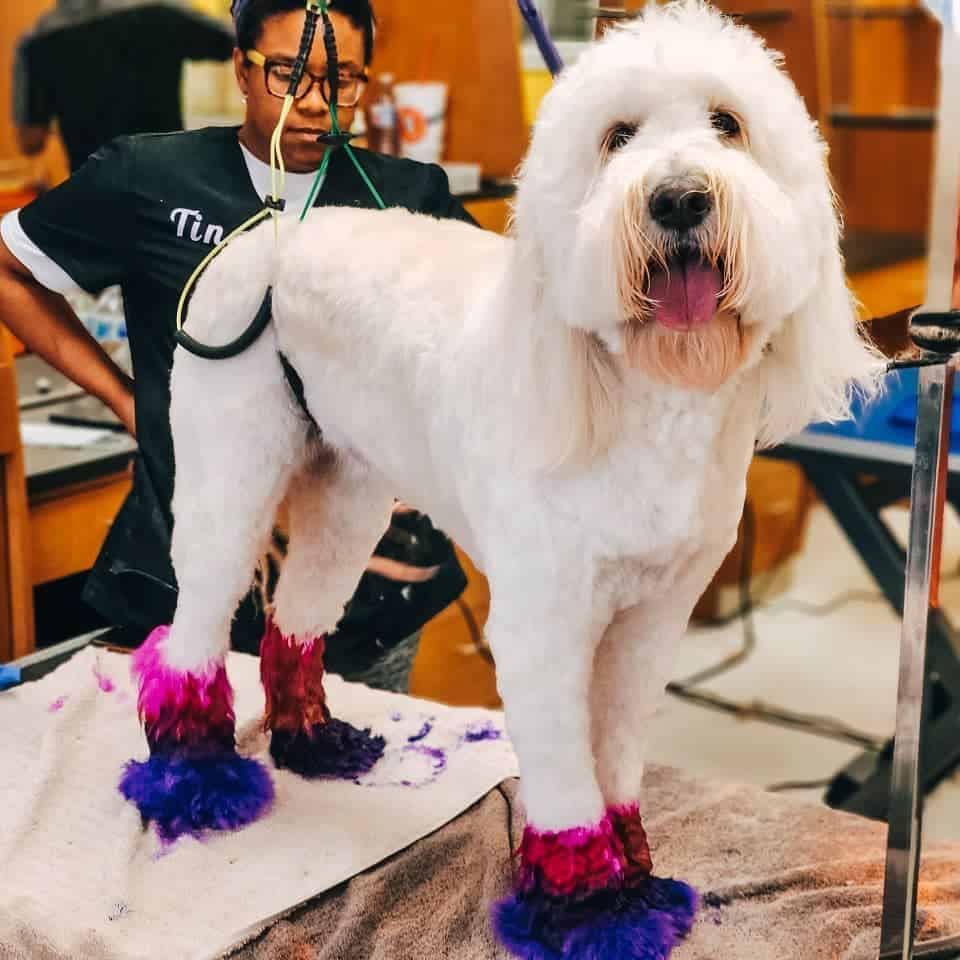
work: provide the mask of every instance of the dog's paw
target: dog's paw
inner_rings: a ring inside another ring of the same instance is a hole
[[[635,886],[597,892],[580,899],[552,896],[536,890],[512,894],[494,905],[492,915],[494,927],[502,944],[523,960],[665,960],[691,929],[697,906],[697,896],[694,890],[680,881],[649,876]]]
[[[312,726],[309,732],[274,729],[271,734],[270,752],[277,767],[287,769],[307,778],[327,778],[352,780],[370,771],[384,754],[385,738],[373,734],[370,729],[360,730],[341,720],[330,718],[326,722]]]
[[[184,835],[198,836],[212,830],[237,830],[256,820],[269,810],[274,798],[273,784],[268,770],[258,762],[229,750],[196,755],[185,753],[156,753],[146,761],[130,761],[126,766],[119,785],[122,795],[137,806],[144,824],[153,823],[161,840],[169,844]]]

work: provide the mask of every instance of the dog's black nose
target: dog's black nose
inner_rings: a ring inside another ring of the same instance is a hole
[[[684,180],[660,185],[650,197],[649,206],[652,219],[665,229],[680,232],[688,231],[700,225],[706,218],[712,208],[712,201],[709,191],[701,185]]]

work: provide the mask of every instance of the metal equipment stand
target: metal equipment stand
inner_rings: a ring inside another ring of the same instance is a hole
[[[929,247],[926,303],[911,321],[911,333],[919,345],[942,356],[943,362],[919,369],[917,421],[903,615],[897,713],[888,817],[889,824],[879,960],[913,960],[923,801],[919,780],[927,681],[926,657],[929,619],[938,604],[937,590],[951,420],[955,354],[960,350],[960,311],[951,312],[960,196],[960,25],[953,1],[948,0],[936,11],[942,22],[940,94]]]

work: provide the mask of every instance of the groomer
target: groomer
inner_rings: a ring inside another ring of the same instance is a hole
[[[67,182],[3,220],[0,229],[0,318],[25,345],[112,409],[139,443],[132,490],[113,525],[86,586],[83,598],[112,624],[143,632],[172,619],[177,598],[170,556],[174,470],[169,413],[169,378],[173,360],[176,305],[186,280],[215,243],[257,211],[271,190],[269,150],[305,22],[304,0],[235,0],[235,75],[247,106],[243,126],[118,138],[99,150]],[[348,676],[370,668],[370,648],[387,649],[400,638],[364,635],[365,628],[386,633],[391,617],[381,607],[399,594],[404,575],[402,542],[423,543],[408,533],[411,523],[425,523],[439,552],[422,565],[440,564],[436,577],[405,577],[417,581],[404,599],[405,633],[457,597],[465,581],[447,542],[421,518],[407,514],[395,518],[396,534],[388,536],[352,603],[350,631],[328,644],[333,668]],[[324,47],[316,41],[280,142],[286,167],[286,215],[295,216],[304,203],[325,150],[318,140],[331,123]],[[470,219],[451,194],[442,169],[358,150],[357,154],[386,203],[442,218]],[[338,113],[341,129],[349,129],[366,86],[374,39],[374,15],[369,0],[330,0],[340,62]],[[135,378],[127,378],[86,331],[61,294],[79,287],[93,294],[116,283],[122,287]],[[315,204],[372,207],[376,204],[346,154],[334,154]],[[242,604],[233,628],[235,645],[248,646],[257,626],[254,603]],[[414,650],[406,650],[407,670],[392,668],[403,685]],[[333,241],[317,256],[338,257]],[[410,611],[410,594],[419,599]]]

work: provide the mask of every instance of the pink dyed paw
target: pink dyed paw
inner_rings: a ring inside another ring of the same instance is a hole
[[[529,826],[525,828],[520,848],[521,863],[518,884],[521,890],[541,889],[548,894],[559,896],[569,896],[586,893],[619,885],[623,876],[623,850],[609,816],[605,816],[596,826],[575,828],[557,832],[541,832]]]
[[[682,882],[654,877],[644,868],[649,862],[649,852],[636,807],[611,809],[597,825],[556,832],[541,832],[527,826],[520,847],[521,863],[514,891],[493,906],[492,919],[499,941],[521,960],[665,960],[690,930],[697,907],[697,893]]]
[[[233,694],[222,660],[212,663],[200,673],[176,670],[166,663],[164,646],[170,627],[162,626],[155,629],[133,655],[132,670],[138,683],[138,708],[152,752],[179,749],[232,749],[234,745],[235,721]]]
[[[236,753],[233,696],[222,659],[197,674],[172,668],[165,659],[165,644],[170,628],[162,627],[155,629],[133,656],[133,671],[139,686],[138,705],[151,753],[147,761],[130,761],[125,767],[119,786],[122,795],[136,806],[144,823],[152,823],[165,844],[185,835],[201,836],[207,831],[237,830],[267,813],[274,799],[273,783],[264,765]]]

